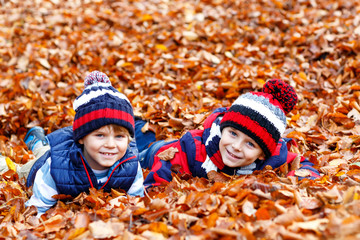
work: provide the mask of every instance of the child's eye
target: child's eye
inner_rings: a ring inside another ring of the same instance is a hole
[[[246,143],[251,147],[255,147],[255,144],[251,142]]]
[[[117,135],[116,138],[120,138],[118,139],[124,138],[127,136],[125,135]]]
[[[231,130],[228,132],[233,136],[237,136],[237,133]]]
[[[96,134],[97,137],[103,137],[105,135],[101,134]]]

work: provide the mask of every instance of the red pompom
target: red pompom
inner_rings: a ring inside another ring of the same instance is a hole
[[[279,79],[272,79],[268,81],[267,81],[263,87],[263,92],[266,93],[270,94],[275,98],[276,98],[281,105],[285,113],[286,114],[290,112],[294,107],[297,103],[298,98],[296,92],[294,88],[283,81]]]

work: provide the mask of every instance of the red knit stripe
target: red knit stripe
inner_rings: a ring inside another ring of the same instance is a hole
[[[258,124],[258,122],[252,120],[247,116],[245,116],[238,112],[228,112],[222,121],[231,121],[247,129],[257,136],[258,138],[263,140],[263,141],[267,146],[270,151],[274,150],[276,148],[276,144],[277,144],[270,133],[264,128]]]
[[[214,155],[210,157],[211,160],[215,165],[217,167],[221,170],[225,167],[225,163],[224,165],[220,151],[219,149],[215,154],[212,154]]]
[[[129,122],[134,128],[134,120],[131,114],[128,113],[124,111],[114,109],[106,108],[105,109],[101,109],[90,112],[77,119],[75,119],[73,126],[74,130],[87,123],[94,120],[102,118],[110,118],[122,120]]]

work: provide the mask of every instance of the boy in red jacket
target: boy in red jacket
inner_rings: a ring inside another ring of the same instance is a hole
[[[144,186],[157,186],[172,180],[171,166],[175,164],[180,165],[180,172],[188,173],[194,176],[207,178],[207,173],[213,170],[231,175],[251,174],[255,170],[260,170],[268,165],[275,169],[286,163],[291,163],[298,155],[287,150],[292,139],[282,139],[281,136],[284,132],[286,127],[286,114],[292,110],[297,102],[297,96],[295,90],[283,81],[277,79],[273,79],[265,83],[262,92],[250,92],[242,95],[234,102],[230,108],[218,108],[204,121],[204,130],[190,130],[178,140],[169,142],[161,141],[156,141],[149,147],[143,150],[139,149],[139,158],[143,168],[149,168],[150,172],[144,182]],[[139,119],[136,123],[136,139],[138,146],[147,145],[155,138],[148,132],[144,134],[139,130],[145,122]],[[312,179],[319,177],[318,171],[313,168],[313,164],[301,156],[301,167],[307,175],[306,177]],[[295,171],[290,171],[288,175],[295,175]]]

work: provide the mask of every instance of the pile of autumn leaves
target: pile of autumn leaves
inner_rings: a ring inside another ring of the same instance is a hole
[[[360,225],[360,168],[357,164],[358,158],[360,109],[359,105],[360,87],[358,83],[360,60],[356,57],[360,50],[360,45],[356,40],[360,35],[358,2],[352,1],[297,1],[285,3],[278,1],[192,1],[130,1],[96,1],[92,4],[87,2],[50,0],[34,7],[33,1],[9,1],[1,11],[4,27],[0,29],[1,56],[0,109],[0,150],[17,163],[23,163],[34,157],[21,140],[30,126],[41,125],[49,132],[71,124],[74,113],[71,107],[73,99],[83,91],[82,80],[87,71],[100,70],[107,73],[116,87],[127,95],[133,104],[136,114],[148,119],[160,138],[178,137],[184,130],[199,127],[209,111],[221,106],[229,106],[240,93],[250,90],[259,90],[266,79],[273,77],[282,78],[294,85],[299,97],[299,105],[289,116],[290,136],[299,142],[299,151],[315,163],[322,174],[320,179],[312,181],[285,177],[286,167],[256,172],[252,175],[231,177],[212,172],[207,179],[193,178],[186,174],[174,173],[174,179],[170,184],[149,190],[143,198],[129,197],[118,189],[108,193],[91,189],[89,194],[83,193],[74,199],[64,195],[56,196],[60,201],[41,218],[36,218],[36,209],[23,206],[32,193],[14,171],[5,172],[0,179],[0,238],[93,239],[178,239],[184,236],[199,239],[356,239]]]
[[[56,196],[60,201],[40,219],[36,218],[36,209],[32,207],[24,209],[24,203],[32,192],[24,192],[23,181],[16,181],[16,174],[7,173],[6,177],[14,178],[0,183],[4,200],[1,209],[2,220],[0,233],[1,237],[81,239],[87,238],[108,239],[178,239],[183,236],[193,237],[199,239],[274,239],[279,237],[285,239],[350,239],[358,233],[360,208],[359,186],[351,186],[350,175],[359,175],[360,169],[355,167],[347,173],[335,177],[334,181],[329,181],[328,176],[316,181],[304,180],[299,182],[294,178],[279,177],[279,173],[272,170],[259,171],[250,176],[226,178],[222,175],[212,175],[209,180],[202,178],[193,178],[186,174],[174,174],[174,179],[170,184],[149,190],[144,198],[130,197],[121,192],[114,190],[110,193],[90,189],[90,194],[83,193],[74,199],[61,195]],[[340,184],[331,182],[345,182]]]

